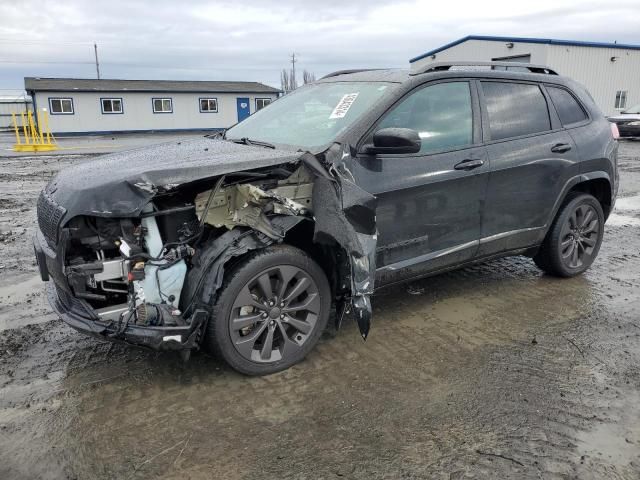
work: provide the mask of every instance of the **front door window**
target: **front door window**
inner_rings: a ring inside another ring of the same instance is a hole
[[[378,129],[395,127],[400,128],[407,128],[417,131],[422,141],[421,154],[446,151],[471,145],[473,141],[473,121],[471,96],[468,82],[450,82],[427,86],[410,95],[391,110],[378,126]]]

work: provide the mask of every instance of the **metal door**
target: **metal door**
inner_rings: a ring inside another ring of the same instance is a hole
[[[246,118],[250,115],[250,99],[247,97],[237,97],[237,110],[238,122],[240,122]]]

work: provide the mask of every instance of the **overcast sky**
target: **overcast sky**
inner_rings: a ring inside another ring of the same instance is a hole
[[[469,34],[538,37],[640,44],[640,0],[597,1],[563,0],[516,1],[510,0],[442,1],[320,0],[314,1],[292,0],[181,1],[175,0],[111,0],[107,2],[76,0],[0,0],[0,89],[22,89],[24,76],[49,76],[95,78],[93,43],[97,41],[102,78],[148,79],[253,80],[279,87],[280,69],[287,67],[291,51],[298,55],[297,70],[307,69],[320,76],[334,70],[356,67],[408,67],[408,59]]]

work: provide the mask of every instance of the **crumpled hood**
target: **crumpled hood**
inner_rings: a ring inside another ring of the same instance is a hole
[[[137,216],[159,188],[166,188],[224,174],[298,161],[300,152],[239,144],[224,140],[202,137],[202,138],[171,142],[110,154],[63,170],[48,184],[45,190],[49,198],[66,210],[64,222],[78,215],[88,215],[108,217]]]

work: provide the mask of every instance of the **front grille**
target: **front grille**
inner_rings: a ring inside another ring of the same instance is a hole
[[[50,246],[55,246],[57,243],[59,223],[66,212],[66,209],[56,204],[45,191],[42,191],[39,197],[37,205],[37,216],[39,228]]]

